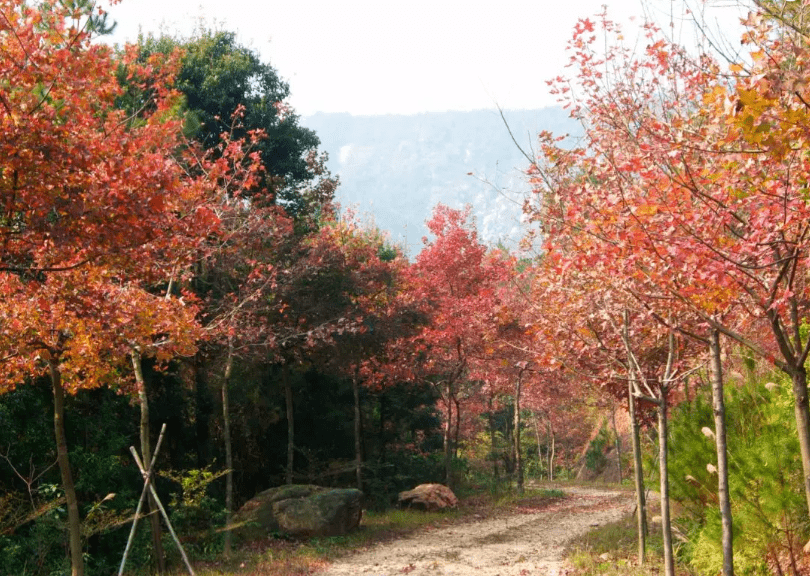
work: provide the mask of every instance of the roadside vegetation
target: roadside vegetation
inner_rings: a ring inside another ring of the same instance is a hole
[[[595,528],[585,535],[576,538],[568,544],[566,551],[566,559],[574,571],[571,575],[580,576],[653,576],[660,573],[660,566],[663,560],[661,534],[654,531],[650,534],[647,562],[646,566],[639,566],[635,519],[628,517],[620,521]],[[680,565],[677,572],[680,576],[692,573]]]

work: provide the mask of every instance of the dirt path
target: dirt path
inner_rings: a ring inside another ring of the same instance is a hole
[[[587,488],[565,487],[567,497],[539,510],[525,510],[504,515],[421,532],[393,542],[383,544],[339,560],[319,576],[393,576],[403,574],[414,576],[556,576],[562,573],[562,553],[564,546],[569,540],[594,526],[616,520],[632,511],[632,495],[624,492]]]

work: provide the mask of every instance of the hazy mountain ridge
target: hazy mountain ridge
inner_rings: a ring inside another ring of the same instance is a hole
[[[393,241],[406,246],[410,255],[418,253],[422,246],[421,238],[427,234],[424,224],[435,204],[441,202],[456,208],[471,203],[482,239],[490,244],[501,241],[513,247],[522,235],[519,224],[522,198],[527,189],[524,173],[529,163],[514,143],[497,109],[468,112],[427,113],[416,115],[358,116],[320,113],[300,119],[302,124],[315,130],[321,140],[321,150],[329,153],[329,169],[342,180],[338,192],[338,200],[344,208],[353,208],[363,217],[371,217],[380,228],[389,232]],[[511,130],[522,148],[529,153],[536,141],[536,134],[545,129],[560,134],[577,131],[577,126],[560,107],[535,110],[503,112]]]

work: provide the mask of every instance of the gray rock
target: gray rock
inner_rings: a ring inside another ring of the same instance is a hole
[[[232,524],[236,535],[243,540],[256,540],[274,532],[282,532],[296,536],[326,536],[343,535],[357,528],[362,514],[362,492],[355,489],[335,489],[309,485],[289,485],[269,489],[259,494],[245,504],[234,516]]]

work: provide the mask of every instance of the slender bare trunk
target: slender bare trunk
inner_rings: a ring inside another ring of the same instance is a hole
[[[288,365],[285,363],[282,367],[282,380],[285,396],[288,438],[287,439],[287,456],[286,479],[286,484],[293,484],[294,462],[294,429],[293,396]]]
[[[148,398],[145,381],[143,375],[141,355],[139,349],[133,348],[131,352],[131,359],[139,394],[140,410],[140,439],[142,459],[146,466],[151,460],[150,425]],[[153,496],[150,492],[148,499],[149,518],[158,573],[162,575],[166,573],[165,556],[162,544],[161,527],[158,506]]]
[[[622,481],[622,465],[621,442],[616,422],[616,415],[617,405],[614,399],[612,410],[612,425],[615,437],[615,441],[617,454],[617,462],[618,482],[621,483]]]
[[[210,391],[208,383],[208,372],[203,353],[199,353],[195,356],[194,367],[194,376],[195,396],[193,404],[194,416],[193,414],[196,454],[196,466],[201,469],[209,464],[210,414],[207,408]]]
[[[76,493],[69,460],[64,421],[64,392],[61,381],[61,374],[56,359],[52,358],[49,362],[50,376],[52,385],[54,401],[54,428],[57,451],[57,459],[66,501],[66,505],[68,513],[68,523],[69,545],[72,576],[84,576],[84,568],[81,535],[81,524]]]
[[[631,424],[631,444],[633,455],[635,488],[636,494],[637,528],[639,564],[644,566],[646,559],[646,539],[647,529],[645,491],[640,442],[640,424],[636,415],[635,402],[635,398],[633,394],[633,386],[632,381],[629,384],[628,407]]]
[[[445,483],[447,486],[452,488],[452,482],[451,459],[452,454],[451,449],[452,412],[452,384],[448,381],[446,388],[446,397],[447,415],[444,427],[443,447],[444,451]]]
[[[647,532],[646,501],[641,454],[640,429],[640,423],[636,411],[636,391],[638,387],[637,377],[643,378],[643,374],[637,373],[637,368],[630,344],[629,335],[629,313],[626,309],[623,314],[623,327],[622,334],[627,356],[628,378],[628,406],[632,431],[631,438],[634,462],[634,474],[637,502],[637,523],[639,558],[639,565],[644,565],[646,560],[646,540]]]
[[[385,408],[386,406],[384,393],[379,396],[379,453],[380,462],[385,463],[386,461],[386,455],[385,420],[386,412]]]
[[[732,517],[729,491],[725,411],[719,330],[714,329],[711,334],[710,345],[712,372],[712,387],[713,407],[718,468],[718,491],[722,530],[723,568],[723,576],[733,576],[734,572],[733,566]]]
[[[521,429],[520,404],[522,377],[522,370],[518,376],[515,389],[514,435],[515,465],[517,492],[522,495],[524,491],[524,483],[522,462],[521,453]]]
[[[549,417],[548,424],[548,436],[550,440],[550,448],[548,456],[548,477],[550,481],[554,481],[554,469],[555,447],[555,434],[552,423]]]
[[[354,400],[354,436],[355,458],[355,466],[357,489],[362,491],[362,449],[361,410],[358,377],[356,372],[352,380],[352,388]]]
[[[664,576],[674,576],[674,560],[671,527],[668,469],[668,452],[667,393],[666,387],[662,386],[658,410],[659,444],[659,464],[660,486],[661,516],[662,526],[664,561]]]
[[[229,388],[232,375],[234,350],[233,343],[229,338],[228,347],[228,352],[225,369],[221,393],[223,416],[223,431],[225,447],[226,470],[225,519],[224,548],[224,556],[229,559],[232,549],[232,532],[231,525],[233,510],[233,466],[232,445],[229,410]]]
[[[793,369],[791,374],[792,388],[794,396],[794,410],[798,436],[800,443],[800,451],[802,459],[805,495],[808,507],[808,511],[810,511],[810,412],[808,405],[807,372],[803,366]]]
[[[453,439],[452,448],[453,458],[457,458],[458,454],[459,441],[460,425],[460,403],[458,397],[454,397],[453,402],[455,406],[455,410],[456,422],[454,431],[453,435]]]
[[[491,394],[488,399],[488,423],[490,439],[490,450],[493,466],[493,477],[496,481],[499,477],[497,453],[496,446],[496,435],[493,408],[493,399]]]
[[[803,342],[801,331],[802,318],[799,313],[799,306],[795,296],[791,301],[790,319],[784,317],[784,323],[775,309],[769,309],[768,314],[773,335],[786,362],[782,365],[782,369],[791,379],[794,398],[794,413],[796,422],[803,472],[803,484],[808,511],[810,515],[810,407],[808,403],[808,389],[805,352],[809,343]],[[785,286],[789,291],[794,290],[791,279]],[[785,279],[794,277],[792,273],[785,276]],[[794,264],[799,261],[795,259]]]
[[[542,447],[539,426],[540,417],[535,413],[533,420],[533,424],[535,433],[537,448],[538,464],[542,463],[543,458],[542,451]]]

